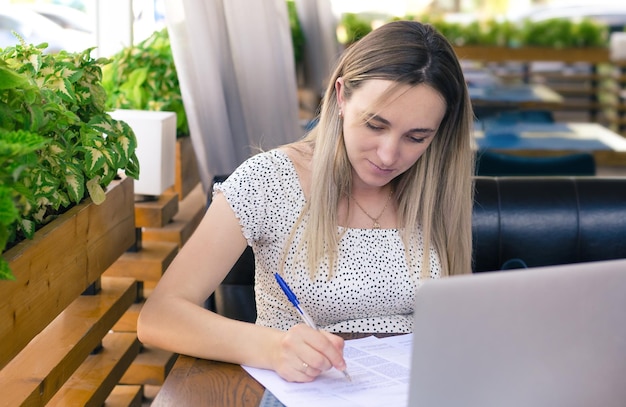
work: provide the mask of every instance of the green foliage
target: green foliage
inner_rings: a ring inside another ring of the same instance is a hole
[[[578,47],[604,47],[608,46],[609,31],[607,26],[595,22],[590,19],[586,19],[576,22],[566,19],[557,19],[535,22],[527,20],[518,24],[511,21],[487,20],[468,23],[449,22],[439,18],[432,18],[426,15],[421,17],[407,16],[401,19],[410,20],[417,20],[431,24],[439,31],[455,46],[474,45],[503,46],[515,47],[526,46],[535,46],[559,48]],[[354,14],[346,14],[343,18],[343,25],[357,31],[362,27],[370,24],[365,17]],[[351,34],[358,38],[358,34]],[[396,20],[401,18],[392,18]]]
[[[520,40],[524,44],[532,46],[549,46],[557,48],[578,47],[595,47],[606,46],[608,42],[608,28],[587,19],[576,22],[566,19],[552,19],[539,22],[526,21],[522,24]]]
[[[345,38],[342,42],[348,45],[353,43],[357,41],[363,37],[371,31],[372,31],[372,27],[371,22],[365,19],[361,18],[358,14],[352,13],[345,13],[342,17],[340,24],[343,28],[345,32]]]
[[[105,110],[106,94],[101,84],[102,71],[101,66],[107,64],[108,59],[91,59],[91,48],[79,53],[43,53],[46,43],[39,46],[28,45],[22,40],[18,45],[0,50],[0,252],[25,238],[31,238],[36,230],[88,196],[98,205],[105,199],[104,190],[122,169],[129,177],[138,178],[139,168],[135,151],[137,142],[133,131],[126,123],[114,120]],[[0,279],[13,277],[5,261],[0,260]]]
[[[287,0],[287,6],[290,25],[292,42],[294,54],[294,59],[296,64],[299,64],[303,62],[304,55],[304,51],[305,37],[297,13],[295,1],[291,0]]]
[[[575,22],[565,19],[555,19],[538,22],[525,21],[520,24],[516,24],[510,21],[501,21],[491,20],[466,24],[446,22],[441,20],[429,21],[456,46],[473,45],[506,46],[514,47],[527,46],[535,46],[559,48],[576,47],[602,47],[608,45],[608,28],[590,20],[583,20],[579,22]]]
[[[125,48],[113,56],[110,64],[104,66],[102,83],[107,95],[106,104],[108,109],[128,109],[175,112],[177,117],[177,137],[189,136],[187,117],[184,108],[178,77],[171,48],[170,39],[166,28],[153,33],[150,37],[136,45]]]

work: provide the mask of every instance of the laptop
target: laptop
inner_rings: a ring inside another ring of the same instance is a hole
[[[626,406],[626,259],[484,273],[428,281],[418,290],[416,306],[409,393],[409,406],[440,407],[456,406],[471,407],[553,407]]]

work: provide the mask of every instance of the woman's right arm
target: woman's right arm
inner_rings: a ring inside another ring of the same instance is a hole
[[[338,337],[325,333],[321,334],[305,326],[297,326],[287,332],[226,318],[208,310],[203,305],[208,296],[215,291],[247,246],[239,221],[222,193],[217,193],[199,226],[180,251],[144,304],[138,320],[137,332],[141,343],[181,354],[275,370],[287,380],[308,381],[333,365],[341,369],[345,365],[341,352],[343,342]],[[300,371],[305,358],[307,364],[316,367],[305,372]]]
[[[183,354],[217,360],[225,360],[238,363],[250,361],[255,356],[245,353],[250,352],[259,355],[249,343],[240,343],[245,338],[249,338],[251,334],[259,335],[266,340],[258,344],[259,348],[276,339],[275,331],[261,329],[262,333],[255,332],[260,328],[250,324],[242,323],[222,317],[204,308],[204,304],[209,295],[215,291],[246,247],[247,243],[242,233],[238,220],[222,194],[216,194],[203,219],[191,237],[182,248],[144,304],[138,320],[138,336],[142,343]]]

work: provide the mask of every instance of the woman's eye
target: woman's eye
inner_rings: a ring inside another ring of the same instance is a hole
[[[425,140],[425,138],[422,138],[414,136],[408,136],[408,137],[411,142],[419,143],[423,143]]]
[[[377,126],[372,123],[368,121],[366,123],[365,121],[365,126],[369,128],[369,129],[376,130],[382,130],[382,127]]]

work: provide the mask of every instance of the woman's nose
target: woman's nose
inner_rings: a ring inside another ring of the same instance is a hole
[[[400,150],[399,140],[395,137],[391,135],[386,135],[380,138],[380,143],[378,147],[377,152],[382,164],[386,166],[391,166],[396,160],[399,154]]]

